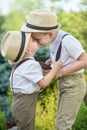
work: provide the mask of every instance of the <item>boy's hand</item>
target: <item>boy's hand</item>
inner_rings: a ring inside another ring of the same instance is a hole
[[[51,59],[48,59],[45,63],[45,64],[49,65],[53,64],[52,63]]]
[[[50,64],[47,64],[43,62],[39,62],[43,70],[50,70],[51,68]]]
[[[61,78],[62,76],[62,74],[61,69],[55,76],[55,78]]]

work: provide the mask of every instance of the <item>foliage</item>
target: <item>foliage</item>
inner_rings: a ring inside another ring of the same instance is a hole
[[[87,130],[87,107],[84,102],[83,102],[80,108],[76,121],[73,126],[73,130]]]
[[[2,15],[0,15],[0,33],[1,35],[3,31],[4,33],[3,24],[5,21],[5,17]]]
[[[12,12],[6,16],[5,17],[5,24],[3,25],[4,31],[5,29],[4,33],[6,33],[6,31],[13,30],[20,30],[21,26],[24,22],[25,18],[23,14],[20,12],[15,11],[13,12]]]
[[[59,24],[60,22],[62,26],[62,30],[64,30],[70,33],[75,36],[79,41],[80,39],[80,41],[82,44],[85,50],[87,51],[87,44],[86,46],[87,36],[86,38],[87,34],[87,23],[84,21],[87,21],[87,12],[71,12],[67,13],[61,12],[63,13],[58,14]]]
[[[41,130],[39,129],[44,130],[55,130],[56,118],[56,114],[57,108],[58,98],[57,100],[58,96],[58,93],[57,86],[54,86],[57,84],[54,84],[53,89],[51,89],[52,91],[48,93],[47,94],[45,90],[45,95],[42,94],[44,93],[40,94],[39,100],[37,104],[36,115],[36,130]],[[47,90],[49,88],[48,86]]]
[[[38,0],[21,0],[21,4],[20,1],[16,0],[15,1],[13,4],[14,5],[12,6],[17,5],[11,9],[14,10],[15,10],[19,12],[23,12],[21,13],[24,14],[28,13],[32,10],[37,9],[44,8],[44,1]],[[33,6],[32,7],[32,5],[33,5]]]
[[[87,6],[87,1],[85,0],[81,0],[81,4],[85,6]]]
[[[50,54],[49,47],[43,48],[45,47],[40,46],[38,51],[37,51],[35,55],[35,59],[38,61],[44,61],[44,62],[48,59],[50,58]]]
[[[59,5],[62,3],[61,0],[47,0],[49,1],[45,0],[44,1],[38,0],[21,0],[21,4],[20,1],[15,0],[15,3],[14,1],[12,8],[11,6],[11,10],[15,11],[13,10],[15,10],[22,13],[23,14],[29,13],[31,10],[38,9],[50,9],[54,11],[55,12],[59,12],[63,11],[63,7]],[[17,6],[14,6],[15,5]]]
[[[11,68],[11,66],[9,66],[7,61],[1,56],[1,52],[0,54],[0,92],[5,93],[6,93],[9,87],[9,79]]]
[[[1,112],[0,110],[0,130],[6,130],[6,121],[4,112]]]
[[[1,44],[2,36],[2,35],[5,30],[3,26],[3,25],[5,22],[5,17],[2,15],[0,15],[0,42]]]
[[[8,81],[9,73],[9,68],[7,63],[5,59],[4,60],[2,56],[0,52],[0,92],[6,92],[8,88],[9,84],[9,79]],[[0,16],[0,31],[1,37],[0,38],[2,37],[3,31],[4,33],[3,25],[5,21],[5,17],[1,15]],[[1,42],[1,39],[0,40]],[[3,86],[3,87],[2,88],[2,86]]]

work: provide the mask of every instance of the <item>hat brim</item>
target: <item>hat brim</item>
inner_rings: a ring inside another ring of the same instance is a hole
[[[30,28],[26,26],[26,22],[21,28],[21,31],[26,32],[30,32],[31,33],[36,32],[40,32],[44,33],[48,32],[52,32],[60,29],[61,25],[62,24],[58,24],[58,28],[50,30],[39,30]]]
[[[26,37],[25,45],[24,49],[20,58],[17,62],[14,62],[10,60],[8,60],[9,64],[13,65],[14,64],[18,64],[23,58],[26,50],[29,43],[30,37],[31,37],[31,33],[25,33]]]

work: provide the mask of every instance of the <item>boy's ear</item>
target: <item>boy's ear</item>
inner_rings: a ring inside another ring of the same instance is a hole
[[[54,35],[52,32],[49,32],[49,36],[51,39]]]
[[[25,54],[28,54],[32,51],[30,49],[26,49]]]

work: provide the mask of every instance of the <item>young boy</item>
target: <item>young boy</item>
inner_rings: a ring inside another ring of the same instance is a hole
[[[61,67],[61,61],[55,62],[53,68],[44,78],[43,74],[42,69],[40,65],[34,58],[35,53],[38,49],[38,44],[36,40],[32,38],[31,33],[26,33],[18,31],[9,31],[11,32],[7,32],[7,33],[4,37],[1,46],[1,52],[3,56],[4,57],[8,59],[9,63],[14,64],[16,65],[13,68],[11,75],[11,87],[13,94],[12,105],[12,109],[13,115],[17,124],[18,130],[34,130],[35,118],[35,110],[36,106],[37,98],[38,93],[40,92],[42,88],[46,87],[51,81],[54,77],[56,73]]]
[[[60,29],[60,25],[61,24],[57,23],[57,16],[53,13],[50,11],[42,9],[38,9],[31,12],[30,13],[26,23],[22,26],[21,30],[25,32],[30,32],[32,33],[32,37],[36,39],[40,45],[44,46],[50,45],[50,60],[48,60],[47,64],[51,64],[51,65],[57,60],[56,55],[57,57],[57,50],[60,51],[59,48],[61,43],[61,52],[60,59],[62,63],[62,69],[58,72],[57,70],[56,73],[56,77],[60,78],[59,79],[59,90],[60,94],[58,95],[59,99],[58,105],[57,120],[57,130],[71,130],[72,128],[73,123],[74,123],[81,104],[85,95],[86,90],[86,86],[84,76],[84,70],[83,68],[87,67],[87,55],[83,49],[80,42],[74,37],[70,34],[61,30]]]

